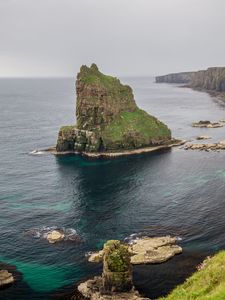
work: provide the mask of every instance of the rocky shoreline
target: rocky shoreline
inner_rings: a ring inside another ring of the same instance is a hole
[[[184,140],[174,140],[174,143],[173,143],[162,145],[151,147],[146,147],[135,149],[110,152],[82,152],[70,150],[68,151],[64,151],[58,152],[55,147],[51,147],[47,149],[42,150],[40,151],[47,152],[48,152],[57,156],[70,155],[81,155],[85,157],[93,159],[106,158],[115,158],[125,156],[136,155],[153,152],[161,150],[164,150],[183,145],[187,142]]]

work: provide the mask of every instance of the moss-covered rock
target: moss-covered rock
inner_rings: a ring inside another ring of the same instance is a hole
[[[131,290],[133,286],[132,273],[132,268],[130,258],[130,254],[128,250],[128,246],[124,244],[117,240],[109,240],[104,246],[103,269],[102,280],[103,278],[103,287],[104,291],[109,292],[123,292]]]
[[[77,76],[76,86],[77,96],[76,112],[77,126],[66,126],[61,128],[58,137],[56,149],[58,152],[65,151],[89,152],[112,151],[118,151],[166,144],[170,142],[171,138],[171,132],[167,126],[155,118],[144,111],[138,108],[135,102],[132,90],[129,86],[123,84],[116,78],[102,74],[96,65],[92,64],[90,68],[86,66],[82,66]]]

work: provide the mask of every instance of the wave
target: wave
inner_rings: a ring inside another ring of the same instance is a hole
[[[34,150],[28,153],[31,155],[41,155],[45,154],[45,152],[37,149]]]

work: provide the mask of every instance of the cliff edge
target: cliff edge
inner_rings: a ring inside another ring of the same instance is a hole
[[[137,107],[131,87],[124,85],[116,78],[102,74],[96,65],[92,63],[91,67],[82,66],[77,76],[76,85],[77,98],[76,107],[76,113],[77,125],[62,127],[59,132],[56,148],[57,152],[73,151],[76,152],[110,152],[135,149],[154,146],[165,145],[171,143],[171,131],[167,126],[154,117]]]
[[[199,89],[210,91],[219,92],[225,92],[225,67],[212,67],[205,70],[203,70],[195,72],[186,72],[170,74],[162,76],[157,76],[156,78],[156,82],[159,83],[183,83],[188,85],[189,87]]]

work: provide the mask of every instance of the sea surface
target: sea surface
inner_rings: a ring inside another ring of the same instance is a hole
[[[58,157],[40,152],[31,154],[33,150],[46,148],[55,144],[60,126],[75,123],[75,83],[73,78],[57,79],[0,79],[0,261],[8,265],[16,267],[16,283],[8,289],[0,290],[0,299],[59,299],[72,291],[76,283],[101,273],[101,266],[87,263],[85,253],[101,248],[107,239],[123,239],[133,234],[142,234],[152,236],[172,234],[181,238],[179,244],[184,248],[182,254],[161,265],[138,266],[134,268],[134,281],[137,288],[145,295],[153,299],[166,294],[193,272],[204,257],[225,248],[225,152],[186,151],[180,148],[154,153],[108,160],[89,160],[79,156],[66,156]],[[154,83],[154,78],[122,78],[123,82],[132,85],[138,105],[164,122],[171,128],[174,137],[193,141],[199,135],[206,134],[213,137],[212,141],[225,140],[225,128],[209,129],[192,128],[190,123],[204,119],[214,121],[225,119],[225,107],[223,102],[204,93],[174,85]],[[44,232],[56,227],[79,235],[80,240],[49,244],[45,238]]]

